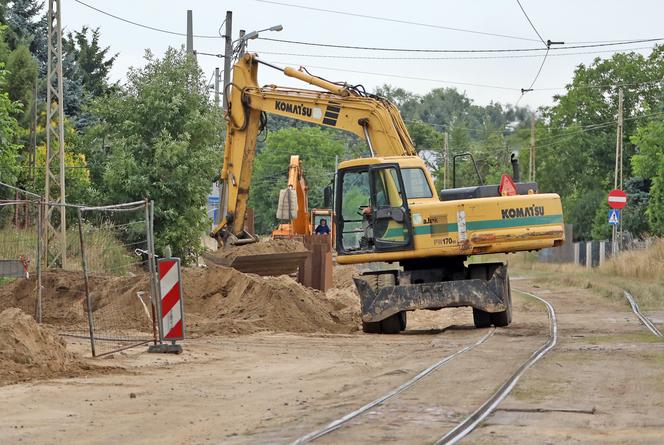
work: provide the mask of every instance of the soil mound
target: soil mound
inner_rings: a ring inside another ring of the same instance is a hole
[[[245,334],[262,331],[314,333],[348,333],[358,329],[359,309],[356,296],[320,292],[304,287],[288,276],[266,277],[243,273],[234,269],[221,266],[211,266],[207,268],[182,268],[185,325],[189,334]],[[136,294],[143,292],[148,296],[150,287],[147,275],[131,277],[91,276],[90,281],[92,305],[96,326],[102,329],[126,330],[150,332],[152,325],[146,308]],[[43,318],[45,322],[56,326],[60,329],[87,332],[87,320],[83,277],[81,273],[51,269],[43,274]],[[17,307],[28,313],[34,313],[36,278],[17,280],[0,287],[0,308]],[[149,298],[143,298],[149,310]]]
[[[278,253],[306,252],[307,250],[302,242],[297,240],[280,239],[263,241],[239,246],[230,246],[207,254],[229,262],[237,257],[254,255]]]
[[[93,313],[97,316],[110,319],[117,328],[133,328],[150,331],[151,324],[136,293],[143,292],[149,296],[150,285],[146,275],[130,277],[116,277],[100,275],[94,275],[89,278]],[[42,297],[43,319],[44,323],[83,329],[87,328],[87,317],[85,301],[85,284],[81,271],[49,270],[42,273]],[[36,275],[27,280],[18,279],[0,287],[0,310],[10,307],[16,307],[29,314],[35,314],[37,287]],[[149,299],[145,301],[149,306]]]
[[[0,385],[37,378],[46,378],[76,373],[89,368],[89,366],[79,360],[71,353],[66,350],[66,343],[50,328],[38,325],[33,318],[17,308],[10,308],[0,312]]]
[[[264,277],[243,273],[231,268],[213,266],[206,269],[187,269],[183,274],[183,284],[186,296],[185,303],[185,313],[189,313],[189,329],[195,333],[250,333],[259,331],[296,332],[348,333],[357,330],[359,321],[358,308],[350,308],[347,301],[330,299],[323,293],[304,287],[288,276]]]

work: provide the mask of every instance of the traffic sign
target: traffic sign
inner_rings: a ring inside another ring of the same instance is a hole
[[[499,193],[503,196],[513,196],[518,195],[518,190],[516,185],[512,177],[504,173],[501,178],[499,189]]]
[[[627,195],[623,191],[618,189],[615,189],[609,192],[608,199],[608,203],[611,208],[616,209],[621,209],[625,207],[627,202]]]
[[[620,210],[616,209],[613,209],[608,211],[608,223],[611,225],[619,225],[620,223]]]

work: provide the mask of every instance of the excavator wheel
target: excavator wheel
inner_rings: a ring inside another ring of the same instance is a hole
[[[404,311],[393,315],[379,322],[362,322],[363,332],[374,334],[397,334],[406,328],[407,320],[406,312]]]
[[[491,322],[494,326],[499,327],[506,327],[511,323],[512,319],[512,310],[511,287],[509,281],[509,277],[510,276],[506,275],[505,284],[505,291],[507,307],[507,310],[502,312],[492,313],[490,314],[491,318]]]
[[[474,324],[476,328],[483,328],[490,327],[492,323],[492,319],[491,314],[485,311],[479,309],[473,308],[473,318]],[[470,279],[476,279],[487,280],[485,268],[478,267],[470,269]]]
[[[379,322],[362,322],[363,332],[375,334],[397,334],[406,328],[407,322],[406,310],[393,315]],[[365,280],[372,285],[376,291],[385,286],[393,286],[395,283],[393,274],[379,274],[377,275],[366,275]]]

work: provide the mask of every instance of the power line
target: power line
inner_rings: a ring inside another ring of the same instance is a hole
[[[355,13],[351,12],[334,10],[307,6],[282,2],[267,0],[253,0],[260,3],[276,5],[327,13],[363,18],[380,21],[404,24],[437,29],[474,34],[479,35],[512,39],[526,41],[535,41],[537,40],[525,37],[503,34],[495,33],[459,28],[412,21]]]
[[[510,48],[488,49],[444,49],[377,47],[335,44],[310,42],[282,39],[263,37],[260,36],[256,39],[260,40],[297,45],[356,50],[395,52],[434,53],[493,53],[526,52],[537,52],[546,51],[547,47],[525,48]],[[559,50],[580,49],[627,45],[631,44],[648,43],[662,41],[664,37],[660,38],[639,39],[624,41],[592,44],[559,46],[548,48],[551,50]]]
[[[186,37],[186,33],[182,33],[164,29],[151,26],[147,25],[124,18],[105,11],[95,7],[80,0],[74,0],[75,2],[102,14],[124,22],[136,26],[154,31],[173,35],[182,36]],[[193,35],[197,38],[214,39],[219,39],[223,37],[216,35]]]
[[[314,65],[307,65],[307,67],[332,71],[346,72],[404,79],[413,80],[419,80],[439,83],[497,89],[511,91],[522,91],[520,88],[497,85],[492,85],[466,82],[427,78],[397,74],[373,72]],[[664,82],[664,79],[656,79],[656,80],[634,83],[600,84],[601,85],[572,85],[577,88],[600,89],[624,86],[638,86],[655,84]],[[566,89],[569,85],[557,87],[531,88],[531,91],[549,91],[562,90]],[[300,65],[294,62],[272,61],[273,63],[277,63],[285,65]],[[219,57],[219,55],[211,53],[197,52],[197,54],[215,57]],[[543,64],[541,64],[535,82],[541,71]],[[532,87],[535,83],[530,83]]]
[[[540,58],[541,54],[508,55],[492,56],[444,56],[438,57],[412,56],[382,56],[360,55],[340,55],[296,53],[272,51],[262,51],[256,48],[255,52],[261,54],[317,58],[337,59],[360,60],[364,59],[369,60],[481,60],[504,59],[533,58]],[[652,49],[651,46],[638,47],[619,49],[595,51],[574,52],[558,54],[549,54],[548,57],[554,57],[593,54],[615,53],[619,52],[639,50]],[[221,57],[224,55],[218,54],[196,52],[199,54]]]
[[[522,12],[534,31],[536,33],[540,40],[545,46],[549,46],[545,40],[544,40],[539,32],[536,28],[526,12],[521,3],[520,0],[516,0]]]

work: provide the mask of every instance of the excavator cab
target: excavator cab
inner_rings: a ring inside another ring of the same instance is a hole
[[[340,254],[366,253],[405,250],[413,249],[413,237],[411,219],[401,170],[398,163],[380,163],[360,165],[339,170],[338,176],[336,200],[337,250]]]

